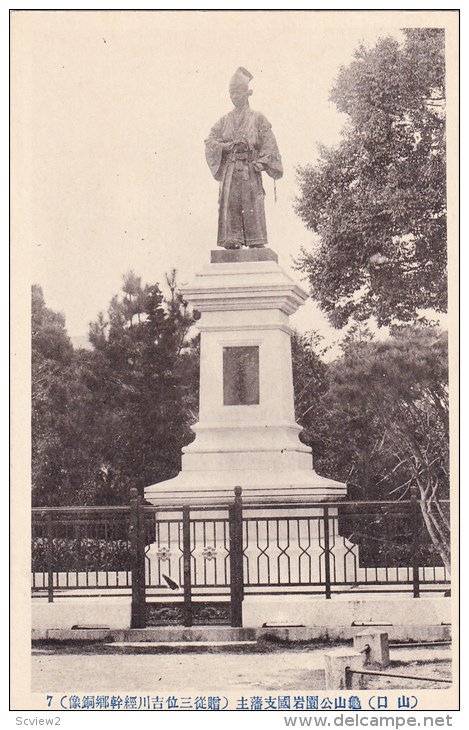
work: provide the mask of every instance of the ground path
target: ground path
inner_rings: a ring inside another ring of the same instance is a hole
[[[301,653],[288,651],[264,654],[242,653],[218,653],[60,654],[53,654],[46,652],[33,652],[32,686],[34,691],[87,691],[146,690],[154,692],[187,692],[194,690],[205,694],[213,691],[238,692],[297,689],[301,687],[317,690],[324,688],[323,651]]]
[[[32,660],[32,690],[43,692],[110,692],[138,690],[155,693],[226,692],[249,693],[290,690],[314,691],[324,689],[324,654],[328,647],[243,646],[209,647],[205,646],[177,647],[143,645],[126,647],[110,644],[97,644],[87,643],[82,645],[34,644]],[[406,664],[412,675],[450,677],[450,647],[393,650],[391,654],[392,664],[388,671],[399,673]],[[371,686],[395,687],[416,686],[430,688],[432,684],[391,680],[372,680]],[[447,685],[434,684],[439,690]]]

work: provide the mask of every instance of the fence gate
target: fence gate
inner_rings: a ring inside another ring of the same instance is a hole
[[[148,626],[225,624],[235,627],[242,627],[242,603],[244,594],[241,489],[236,488],[232,504],[216,507],[192,507],[158,508],[144,505],[136,490],[132,490],[130,512],[130,534],[133,558],[132,581],[132,628],[142,628]]]

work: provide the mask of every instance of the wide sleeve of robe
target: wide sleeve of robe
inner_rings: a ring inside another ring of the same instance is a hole
[[[277,143],[270,124],[266,118],[260,113],[257,121],[258,131],[259,147],[257,161],[263,164],[264,168],[268,175],[274,179],[280,179],[283,175],[283,168],[281,156],[278,149]]]
[[[208,137],[205,141],[205,149],[207,162],[214,178],[218,181],[222,180],[223,170],[223,150],[224,152],[223,138],[224,118],[222,118],[213,126]]]

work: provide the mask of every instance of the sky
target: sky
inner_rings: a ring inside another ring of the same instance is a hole
[[[389,34],[398,36],[403,17],[368,13],[292,13],[270,12],[236,13],[60,12],[17,14],[12,23],[13,72],[13,185],[17,192],[17,206],[12,225],[23,249],[32,281],[42,286],[47,306],[65,314],[68,333],[74,338],[86,338],[89,324],[120,289],[123,274],[131,269],[147,283],[164,282],[164,273],[175,266],[180,284],[187,283],[207,261],[216,243],[218,186],[205,162],[204,141],[212,125],[232,108],[228,94],[229,79],[240,64],[253,73],[251,107],[268,116],[283,158],[284,176],[277,184],[277,203],[273,194],[273,181],[264,174],[269,245],[278,253],[280,264],[292,274],[292,262],[302,246],[311,246],[312,235],[293,211],[297,166],[317,160],[318,144],[336,145],[345,120],[328,98],[341,65],[348,65],[360,43],[373,46],[378,37]],[[302,331],[316,329],[329,339],[337,337],[313,301],[292,317],[292,324]]]

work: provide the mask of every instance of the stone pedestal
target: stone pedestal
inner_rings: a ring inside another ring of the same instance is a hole
[[[243,501],[270,502],[328,500],[346,495],[345,485],[317,475],[313,469],[311,449],[299,440],[301,427],[295,422],[289,318],[307,298],[307,294],[278,264],[276,254],[268,248],[237,251],[212,251],[212,262],[204,267],[192,284],[183,290],[188,302],[202,314],[197,326],[201,333],[200,392],[199,422],[193,426],[195,440],[183,449],[182,470],[176,478],[148,487],[145,491],[145,498],[156,504],[187,504],[232,500],[234,486],[242,486]]]

